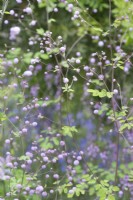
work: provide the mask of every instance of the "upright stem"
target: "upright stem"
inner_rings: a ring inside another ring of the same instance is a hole
[[[116,186],[117,182],[118,170],[119,154],[119,138],[120,140],[119,126],[118,122],[116,118],[115,107],[114,101],[114,97],[112,97],[112,103],[113,113],[115,121],[116,128],[117,132],[116,130],[117,134],[116,141],[116,159],[115,174],[115,179],[114,183]]]
[[[1,28],[4,15],[5,12],[8,5],[8,0],[4,0],[3,2],[2,9],[0,13],[0,28]]]
[[[111,101],[113,112],[114,119],[115,121],[114,125],[116,126],[117,137],[116,138],[116,159],[115,174],[114,183],[116,186],[117,182],[118,170],[119,154],[119,138],[120,140],[119,125],[116,117],[115,106],[115,99],[113,94]],[[117,63],[117,61],[112,64],[112,69],[111,82],[112,80],[111,87],[111,92],[113,92],[114,88],[114,67]],[[109,0],[109,22],[110,32],[111,30],[111,12],[112,8],[111,4],[111,0]],[[113,57],[112,45],[111,32],[109,36],[110,44],[110,49],[111,61]]]
[[[115,109],[116,111],[115,104],[115,99],[113,94],[111,101],[113,112],[114,120],[114,124],[116,127],[116,134],[117,132],[116,141],[116,160],[115,175],[115,180],[114,182],[116,186],[117,183],[118,168],[119,156],[119,141],[120,137],[119,128],[119,124],[117,119]],[[114,87],[114,67],[112,64],[112,86],[111,90],[113,93]],[[116,62],[113,64],[115,65],[118,63]]]

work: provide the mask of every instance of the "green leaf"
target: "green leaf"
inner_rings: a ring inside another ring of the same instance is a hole
[[[104,113],[104,112],[108,110],[108,104],[105,103],[104,105],[103,103],[98,113],[100,115]]]
[[[112,98],[113,94],[113,92],[107,92],[107,96],[108,98]]]
[[[91,93],[92,93],[93,96],[99,96],[99,91],[98,90],[88,89],[87,91]]]
[[[127,123],[126,123],[122,125],[121,126],[119,129],[120,132],[124,131],[123,130],[131,128],[131,126]]]
[[[103,186],[108,187],[109,185],[107,180],[102,181],[100,182]]]
[[[24,63],[29,64],[33,55],[33,54],[34,53],[31,52],[23,54],[23,62],[26,62]]]
[[[99,190],[101,188],[101,184],[96,184],[95,188],[97,189],[95,190]]]
[[[105,198],[106,196],[107,190],[109,189],[105,188],[101,188],[97,191],[99,192],[97,193],[100,198]]]
[[[120,20],[116,19],[113,24],[112,27],[113,25],[116,29],[119,25],[120,27],[121,21]]]
[[[115,200],[115,197],[113,195],[109,195],[107,199],[110,200]]]
[[[117,192],[118,190],[119,192],[119,187],[115,186],[113,186],[113,191]]]
[[[48,53],[51,54],[55,54],[59,53],[59,48],[55,48],[51,49],[52,50]]]
[[[76,196],[80,196],[80,190],[78,189],[77,188],[75,192]]]
[[[89,191],[89,195],[92,196],[95,192],[94,188],[90,188]]]
[[[14,59],[14,57],[18,57],[21,53],[21,48],[16,48],[12,51],[11,49],[8,53],[7,56],[8,59]]]
[[[46,1],[43,0],[41,3],[38,3],[38,7],[41,8],[47,7],[46,6]]]
[[[40,35],[44,35],[44,29],[42,28],[38,28],[40,29],[36,29],[37,33]]]
[[[70,91],[71,93],[75,91],[74,90],[70,88],[73,86],[66,84],[65,83],[65,87],[62,87],[63,93],[65,92],[69,93]]]
[[[40,57],[45,60],[48,60],[49,58],[48,54],[41,54]]]
[[[14,98],[17,102],[18,101],[19,104],[23,104],[25,100],[24,95],[23,93],[17,93],[19,94],[15,94]]]
[[[56,22],[56,20],[52,18],[48,20],[48,23]]]
[[[101,98],[106,97],[111,98],[113,94],[112,92],[107,92],[106,89],[102,89],[101,91],[92,89],[88,89],[87,91],[91,93],[92,93],[93,96],[99,96]]]
[[[6,114],[2,112],[0,112],[0,121],[2,122],[6,120],[7,118]]]
[[[13,130],[13,135],[16,137],[20,137],[20,133],[18,132],[14,132]]]
[[[53,141],[55,145],[59,145],[59,139],[55,137],[51,139],[53,140],[51,141]]]
[[[52,148],[53,148],[53,146],[51,142],[50,141],[49,137],[44,138],[46,139],[42,138],[39,139],[40,145],[41,148],[46,150]]]
[[[103,30],[101,28],[93,27],[93,31],[94,30],[97,32],[103,32]]]
[[[68,189],[66,188],[64,188],[64,193],[67,193],[68,191]]]
[[[69,66],[67,62],[68,61],[62,61],[61,64],[61,66],[65,68],[69,68]]]
[[[85,194],[85,190],[81,190],[81,194],[84,195]]]
[[[89,181],[92,177],[88,174],[86,174],[81,177],[87,181]]]
[[[74,135],[71,133],[78,133],[77,128],[76,130],[75,126],[69,127],[71,126],[63,126],[62,129],[62,133],[65,137],[66,136],[72,137]]]
[[[119,68],[123,70],[125,68],[123,66],[119,65],[118,64],[118,68]]]
[[[105,36],[109,35],[110,30],[109,32],[109,30],[105,32],[101,35]]]
[[[24,156],[19,157],[20,162],[21,160],[25,161],[29,159],[31,157],[27,156],[23,155]]]
[[[131,121],[133,120],[133,116],[131,117],[130,117],[126,120]]]
[[[38,104],[41,106],[45,103],[46,106],[51,106],[49,105],[57,104],[60,100],[60,96],[59,98],[51,100],[43,101],[38,101]]]
[[[99,91],[99,97],[102,97],[100,98],[105,97],[107,96],[107,92],[104,88],[100,93]]]
[[[67,196],[67,198],[72,198],[74,196],[74,192],[73,194],[68,193]]]
[[[5,10],[4,14],[10,14],[10,12],[6,11]]]

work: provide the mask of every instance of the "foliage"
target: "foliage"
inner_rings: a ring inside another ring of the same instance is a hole
[[[107,1],[101,0],[17,0],[12,1],[4,0],[0,2],[0,25],[1,29],[0,36],[1,45],[0,50],[0,200],[13,200],[60,199],[65,200],[70,199],[74,200],[78,199],[83,200],[127,200],[133,199],[133,158],[132,154],[133,144],[133,125],[132,104],[133,100],[132,93],[133,88],[132,79],[133,72],[132,67],[133,9],[133,2],[129,0],[111,0]]]

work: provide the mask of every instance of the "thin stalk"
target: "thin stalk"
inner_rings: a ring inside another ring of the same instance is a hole
[[[6,190],[5,181],[3,180],[2,179],[3,189],[4,196],[6,196]]]
[[[81,38],[84,38],[85,34],[83,35],[76,40],[73,44],[68,51],[66,55],[66,59],[67,58],[73,49],[79,42],[79,41],[83,39]]]
[[[114,123],[116,127],[117,136],[116,139],[116,159],[115,163],[116,161],[115,172],[115,176],[114,180],[115,178],[114,183],[116,186],[117,182],[118,174],[118,170],[119,154],[119,146],[120,138],[119,125],[116,117],[115,106],[115,99],[113,94],[111,101],[111,103],[113,111],[114,118],[115,122]],[[112,93],[114,89],[114,67],[117,63],[118,62],[114,62],[112,65],[112,70],[111,81],[112,81],[111,88]],[[111,31],[111,13],[112,9],[111,0],[109,0],[109,25]],[[109,35],[110,45],[110,49],[111,61],[113,57],[112,42],[111,34]]]
[[[3,0],[3,4],[2,9],[0,12],[0,27],[1,29],[3,18],[4,18],[4,14],[8,5],[8,0]]]

